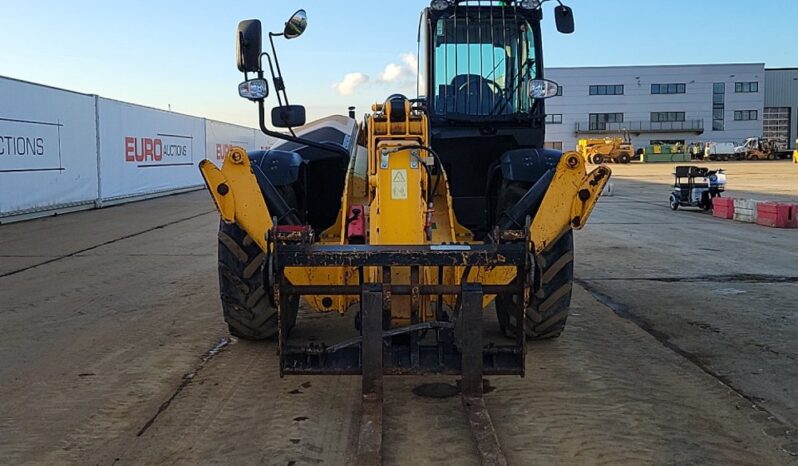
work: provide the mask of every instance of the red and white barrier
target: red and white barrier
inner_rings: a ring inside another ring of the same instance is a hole
[[[734,213],[733,220],[748,223],[753,223],[756,221],[757,201],[748,199],[734,199]]]
[[[774,228],[784,228],[793,229],[798,228],[798,205],[779,202],[715,197],[713,201],[713,207],[712,211],[713,217],[725,219],[733,219],[740,222],[753,223]]]
[[[714,217],[726,219],[734,219],[734,199],[730,198],[715,197],[713,200],[713,207],[712,212]]]
[[[773,202],[761,202],[757,204],[756,223],[760,225],[776,228],[798,228],[798,219],[795,218],[798,213],[798,206],[783,203]]]

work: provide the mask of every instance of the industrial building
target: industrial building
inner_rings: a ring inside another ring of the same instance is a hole
[[[657,143],[726,142],[741,143],[745,138],[757,136],[784,137],[793,145],[798,133],[795,116],[798,111],[798,69],[766,69],[762,62],[732,64],[548,68],[546,77],[560,84],[560,95],[547,101],[547,146],[563,150],[573,150],[579,138],[595,138],[628,133],[636,147]]]

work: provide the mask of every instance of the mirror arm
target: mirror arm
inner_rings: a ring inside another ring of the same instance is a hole
[[[350,158],[350,154],[344,147],[330,144],[320,143],[291,135],[269,130],[266,126],[265,119],[265,111],[263,99],[258,101],[259,121],[260,129],[265,135],[291,142],[305,145],[339,154],[345,160]]]
[[[279,84],[281,84],[281,80],[275,75],[275,71],[274,67],[272,63],[271,56],[266,52],[261,53],[261,63],[260,68],[262,71],[262,57],[266,56],[269,66],[270,71],[275,88],[275,92],[278,100],[278,104],[281,106],[283,105],[282,98],[280,94],[280,90],[285,88]],[[258,76],[262,78],[262,75]]]
[[[285,99],[285,105],[290,105],[287,96],[283,79],[275,46],[272,37],[284,35],[281,33],[275,33],[269,32],[269,38],[270,44],[273,52],[275,65],[277,73],[276,78],[275,76],[274,69],[272,69],[272,73],[276,92],[278,96],[278,102],[283,106],[279,93],[282,90],[284,101]],[[271,58],[269,58],[270,69],[272,67]]]
[[[275,76],[275,67],[273,67],[271,57],[267,54],[266,54],[272,76],[279,106],[283,106],[283,99],[285,102],[285,106],[290,105],[287,96],[278,58],[276,53],[276,49],[272,37],[284,35],[281,33],[275,33],[269,32],[269,39],[274,57],[274,64],[276,67],[277,74]],[[296,137],[293,128],[289,127],[288,129],[292,136]],[[282,97],[281,99],[280,91],[282,91]]]

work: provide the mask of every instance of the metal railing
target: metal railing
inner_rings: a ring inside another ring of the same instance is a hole
[[[683,121],[669,122],[633,121],[618,123],[590,122],[577,122],[575,128],[576,134],[591,134],[620,133],[626,131],[633,134],[650,133],[671,133],[686,132],[700,134],[704,132],[704,121],[701,119]]]

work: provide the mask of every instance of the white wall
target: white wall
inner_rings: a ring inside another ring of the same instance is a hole
[[[256,136],[256,132],[265,137],[260,131],[255,129],[227,123],[210,120],[206,120],[206,154],[208,159],[212,160],[218,164],[221,164],[228,149],[233,146],[237,146],[242,147],[249,151],[256,150],[260,150]]]
[[[198,186],[203,183],[197,167],[198,162],[205,158],[205,124],[203,119],[102,98],[98,98],[100,169],[100,200],[108,200]]]
[[[274,137],[267,136],[260,131],[255,129],[255,150],[267,150],[271,148],[277,141]]]
[[[20,213],[93,203],[98,193],[97,155],[94,96],[74,93],[0,77],[0,215],[11,212]]]
[[[254,129],[63,90],[7,78],[0,77],[0,214],[0,223],[9,217],[26,218],[53,212],[101,206],[103,202],[122,202],[143,196],[159,195],[204,185],[196,164],[206,157],[220,165],[224,154],[231,144],[250,150],[269,149],[275,141]]]

